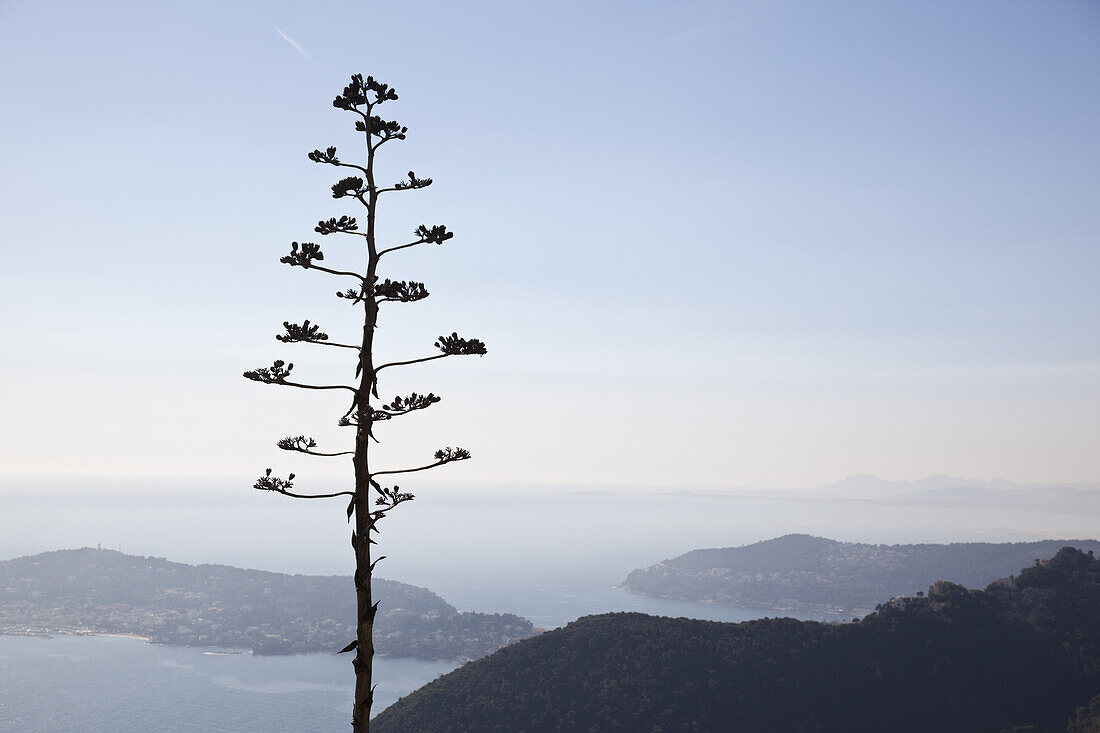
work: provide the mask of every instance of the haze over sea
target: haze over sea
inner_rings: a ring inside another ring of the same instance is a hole
[[[778,614],[772,611],[726,608],[635,596],[613,588],[631,571],[696,548],[738,545],[802,531],[839,540],[884,543],[979,541],[1002,542],[1057,538],[1094,538],[1100,522],[1099,492],[1011,490],[1001,495],[987,485],[954,494],[951,502],[900,490],[876,494],[854,486],[799,492],[583,491],[525,487],[514,489],[432,484],[383,526],[381,576],[430,588],[462,611],[514,612],[550,629],[587,614],[622,611],[734,621]],[[233,731],[340,729],[350,709],[348,660],[326,655],[266,658],[204,654],[204,650],[157,647],[129,639],[57,637],[47,640],[0,636],[0,730]],[[140,482],[9,481],[0,528],[0,559],[56,549],[96,545],[188,563],[213,563],[292,573],[351,574],[349,535],[340,507],[287,501],[228,484],[177,485],[160,480],[154,493],[139,493]],[[383,659],[377,710],[455,666],[449,662]],[[56,704],[60,696],[88,717],[74,722]]]
[[[424,482],[416,500],[393,514],[381,528],[379,576],[430,588],[462,611],[511,612],[530,618],[538,627],[552,628],[589,613],[628,609],[640,600],[611,588],[633,570],[696,548],[741,545],[799,531],[838,540],[877,543],[982,541],[999,542],[1062,538],[1094,538],[1100,517],[1100,491],[1069,492],[1069,499],[1055,500],[1055,492],[1015,490],[979,499],[947,501],[915,497],[905,490],[869,491],[856,486],[789,492],[590,491],[523,487],[511,489]],[[330,502],[297,502],[255,492],[240,484],[123,480],[110,483],[7,479],[0,487],[7,494],[0,524],[0,559],[71,547],[97,546],[193,564],[210,563],[289,573],[351,575],[353,561],[343,508]],[[718,610],[669,608],[665,612],[725,619]],[[141,485],[155,486],[155,491],[140,493]]]

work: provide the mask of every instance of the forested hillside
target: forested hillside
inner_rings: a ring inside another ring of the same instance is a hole
[[[816,733],[890,732],[993,733],[1012,728],[1060,733],[1100,689],[1100,560],[1068,547],[1052,558],[977,592],[946,582],[935,583],[927,594],[891,601],[861,621],[836,625],[776,618],[733,624],[621,614],[586,617],[565,627],[510,646],[445,676],[391,706],[374,721],[376,733],[500,731],[510,733],[573,730],[595,733],[692,731]],[[1081,710],[1081,726],[1089,725],[1089,710]]]
[[[971,588],[980,588],[1033,562],[1036,558],[1049,557],[1065,545],[1100,554],[1100,540],[1053,540],[1024,543],[975,543],[884,545],[841,542],[807,535],[789,535],[740,547],[695,550],[630,574],[621,587],[640,594],[680,600],[818,614],[828,618],[848,618],[869,613],[876,604],[896,596],[912,595],[939,580],[947,580]]]

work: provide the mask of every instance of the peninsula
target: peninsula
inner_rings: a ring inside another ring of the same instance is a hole
[[[158,558],[133,556],[109,550],[86,548],[43,553],[0,562],[0,633],[32,634],[73,633],[128,634],[166,645],[224,647],[250,650],[256,654],[284,654],[338,651],[354,638],[355,599],[351,577],[292,575],[209,564],[194,566]],[[479,658],[513,642],[536,634],[530,621],[510,614],[462,613],[427,589],[388,580],[374,579],[374,593],[380,604],[374,640],[379,654],[397,657],[467,660]]]
[[[1021,543],[976,543],[885,545],[841,542],[802,534],[794,534],[739,547],[700,549],[631,573],[619,587],[638,594],[687,601],[821,615],[825,619],[837,620],[869,614],[877,604],[894,597],[912,595],[943,579],[971,588],[984,586],[1042,558],[1050,557],[1064,546],[1100,553],[1100,540],[1055,540]]]

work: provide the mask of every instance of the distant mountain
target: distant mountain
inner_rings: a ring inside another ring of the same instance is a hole
[[[988,480],[957,477],[941,474],[910,481],[904,480],[891,481],[869,474],[856,474],[835,482],[817,487],[813,493],[854,498],[876,498],[881,499],[932,492],[950,493],[951,491],[980,489],[999,493],[987,493],[987,495],[1001,497],[1006,494],[1032,492],[1096,492],[1100,495],[1100,483],[1079,482],[1075,483],[1037,483],[1019,484],[1003,478]]]
[[[906,480],[891,481],[869,474],[856,474],[836,482],[818,487],[815,492],[856,496],[875,496],[882,497],[914,493],[927,490],[948,489],[962,487],[977,487],[1001,490],[1009,490],[1022,488],[1016,483],[1001,479],[989,481],[954,477],[941,474],[910,481]]]
[[[934,584],[925,596],[893,600],[859,623],[835,624],[769,619],[733,624],[622,614],[585,617],[565,627],[510,646],[440,678],[387,708],[371,723],[375,733],[454,733],[571,731],[608,732],[729,731],[803,733],[994,733],[1016,731],[1089,733],[1096,719],[1089,698],[1100,692],[1100,560],[1070,548],[980,592],[944,582]]]
[[[869,613],[877,603],[895,596],[910,595],[938,580],[946,580],[970,587],[982,587],[1039,557],[1049,557],[1064,545],[1100,553],[1100,540],[1054,540],[1025,543],[980,543],[889,545],[846,543],[805,535],[794,534],[741,547],[696,550],[631,573],[620,587],[644,595],[690,601],[845,617]]]
[[[0,562],[0,633],[54,632],[59,631],[135,634],[163,644],[248,648],[259,654],[281,654],[339,650],[355,637],[355,599],[351,577],[290,575],[216,565],[191,566],[158,558],[132,556],[108,550],[86,548],[45,553]],[[372,589],[380,604],[374,640],[379,654],[430,659],[473,659],[535,632],[530,622],[514,615],[461,613],[429,590],[389,580],[374,579]]]

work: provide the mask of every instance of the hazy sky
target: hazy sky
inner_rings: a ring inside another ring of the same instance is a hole
[[[589,485],[708,486],[810,486],[862,471],[905,480],[937,472],[1028,481],[1100,481],[1100,3],[1077,2],[440,2],[436,3],[66,2],[0,0],[0,215],[4,257],[0,275],[0,321],[6,335],[0,367],[0,465],[6,478],[61,474],[238,478],[245,488],[265,465],[323,481],[347,474],[346,465],[277,452],[272,444],[282,435],[310,433],[334,450],[351,437],[333,426],[343,400],[246,382],[239,373],[285,357],[305,381],[345,380],[354,366],[341,352],[275,342],[282,321],[309,318],[335,337],[353,338],[359,313],[332,295],[344,282],[278,264],[291,240],[311,241],[316,220],[357,211],[329,197],[338,171],[308,162],[307,151],[335,144],[347,160],[360,148],[350,117],[329,104],[354,71],[395,85],[402,98],[385,109],[411,128],[408,141],[382,149],[383,181],[412,171],[436,179],[433,188],[386,201],[379,215],[384,238],[400,242],[418,223],[445,223],[458,234],[443,247],[395,255],[385,276],[425,280],[433,298],[384,310],[380,349],[385,357],[426,356],[436,335],[454,330],[486,340],[489,356],[420,365],[381,382],[382,395],[431,390],[445,397],[439,406],[385,430],[384,460],[417,462],[445,444],[468,447],[476,460],[446,468],[454,481]],[[356,266],[353,244],[321,240],[331,261]]]

